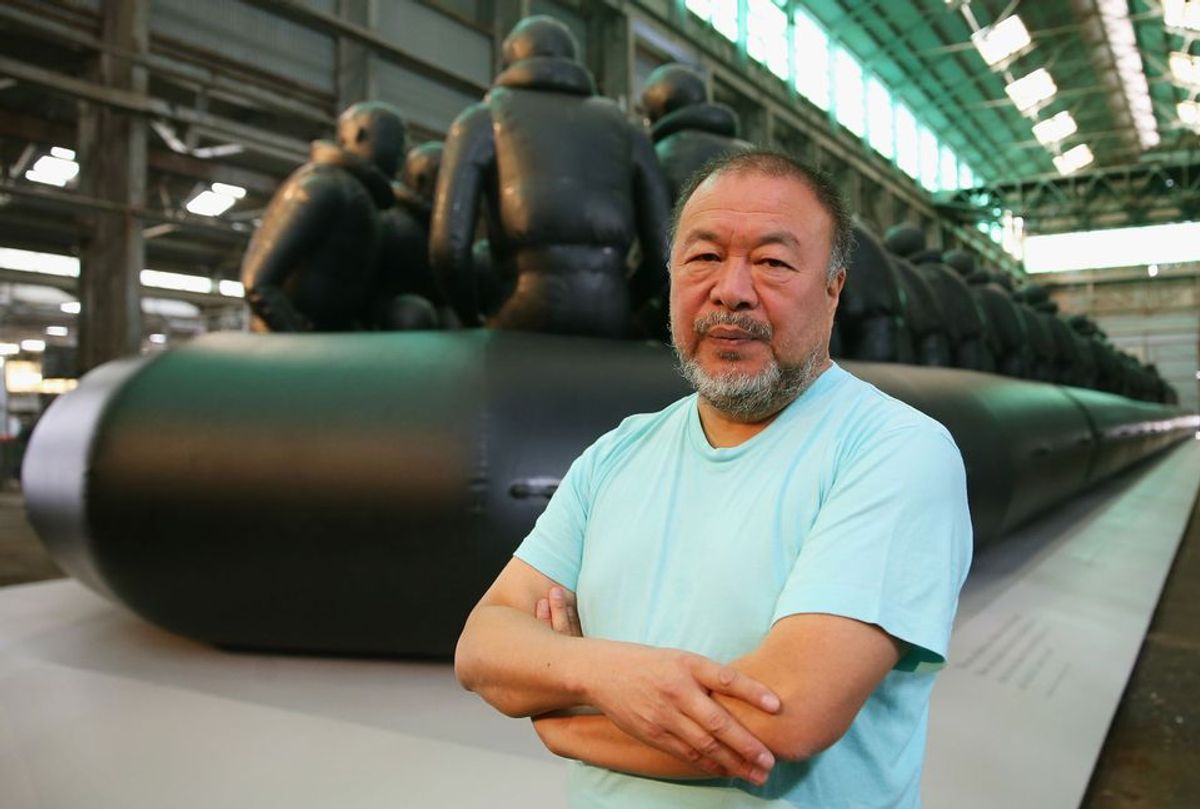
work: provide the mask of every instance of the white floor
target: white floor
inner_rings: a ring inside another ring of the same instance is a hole
[[[228,654],[158,631],[69,580],[0,589],[0,806],[4,809],[189,809],[193,807],[550,807],[564,805],[565,766],[542,750],[527,723],[503,718],[457,687],[448,665]],[[927,807],[1065,807],[1077,804],[1125,684],[1200,483],[1200,445],[1188,444],[1143,473],[1080,500],[980,557],[963,598],[951,661],[935,693],[925,791]]]

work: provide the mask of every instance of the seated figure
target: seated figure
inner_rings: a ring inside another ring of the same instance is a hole
[[[735,112],[726,105],[711,102],[705,81],[699,73],[686,65],[671,63],[656,68],[649,76],[642,94],[642,104],[651,123],[651,136],[670,189],[671,200],[675,201],[689,177],[711,160],[734,150],[751,148],[752,144],[739,138],[739,122]]]
[[[841,293],[835,320],[841,355],[852,359],[885,362],[915,363],[915,356],[912,341],[904,316],[905,293],[897,271],[882,245],[865,227],[857,223],[854,227],[854,246],[847,269],[846,281]]]
[[[986,319],[989,348],[994,360],[994,372],[1009,376],[1021,378],[1027,376],[1030,352],[1026,328],[1015,303],[1006,289],[986,270],[977,267],[975,256],[963,250],[954,250],[945,254],[945,264],[957,272],[967,283]]]
[[[902,224],[889,229],[885,238],[888,249],[913,263],[919,273],[925,277],[938,297],[946,331],[951,345],[951,363],[954,367],[986,371],[994,369],[994,361],[985,342],[985,320],[967,284],[952,270],[942,262],[941,250],[927,248],[922,230],[912,225]]]
[[[393,206],[395,200],[391,183],[405,149],[405,127],[396,109],[380,102],[364,102],[351,106],[339,117],[336,143],[318,141],[313,144],[311,160],[286,179],[268,206],[242,261],[241,275],[257,331],[353,331],[369,327],[368,297],[377,267],[382,225],[381,212]]]
[[[443,303],[429,264],[429,229],[435,189],[443,150],[442,142],[431,141],[412,148],[407,154],[400,181],[392,183],[396,204],[384,213],[379,269],[371,299],[374,326],[382,330],[427,329],[449,324],[453,317],[449,310],[439,311]]]
[[[473,248],[480,198],[486,199],[487,234],[496,275],[515,281],[512,292],[487,324],[498,328],[611,337],[627,335],[631,311],[659,292],[666,282],[666,233],[669,202],[667,188],[648,136],[630,123],[615,102],[595,95],[592,77],[577,60],[577,45],[568,28],[551,17],[535,16],[522,20],[502,44],[503,69],[483,101],[468,108],[455,121],[448,135],[434,210],[431,237],[431,262],[440,286],[464,326],[478,325],[481,318]],[[630,275],[627,260],[636,237],[645,258],[639,271]]]

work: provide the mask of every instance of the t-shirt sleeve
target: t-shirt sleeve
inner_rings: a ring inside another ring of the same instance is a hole
[[[829,613],[877,625],[911,647],[897,668],[904,670],[932,670],[944,665],[959,593],[971,560],[972,536],[962,457],[949,435],[936,425],[905,425],[872,437],[842,462],[810,533],[806,537],[778,600],[772,622],[797,613]]]
[[[581,566],[584,538],[591,499],[595,460],[598,450],[598,442],[590,447],[573,462],[531,531],[515,551],[513,555],[572,592],[576,590]]]

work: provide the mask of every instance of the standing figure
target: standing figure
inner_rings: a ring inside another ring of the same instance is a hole
[[[429,260],[429,232],[435,189],[443,151],[442,142],[432,141],[413,147],[406,156],[401,181],[392,184],[396,205],[384,212],[379,268],[371,298],[372,320],[375,327],[384,330],[428,329],[438,327],[454,317],[441,309],[443,299],[433,278]]]
[[[405,127],[396,108],[377,102],[362,102],[349,107],[338,119],[337,142],[315,141],[309,162],[289,176],[273,197],[243,259],[241,273],[247,300],[254,314],[254,329],[261,331],[354,331],[368,326],[367,297],[376,269],[381,239],[381,212],[395,204],[391,182],[405,149]]]
[[[672,201],[676,200],[687,179],[711,160],[733,151],[752,148],[752,144],[738,138],[739,122],[735,112],[726,105],[711,102],[706,84],[700,74],[688,66],[674,63],[660,66],[651,73],[642,94],[642,104],[651,123],[651,137],[668,182]]]
[[[577,60],[577,44],[566,26],[545,15],[523,19],[503,42],[503,69],[483,101],[468,108],[455,121],[448,136],[433,218],[430,253],[434,274],[465,327],[481,322],[473,248],[480,197],[486,199],[488,238],[496,274],[515,281],[513,291],[488,324],[498,328],[611,337],[626,335],[632,309],[660,290],[665,282],[665,249],[668,194],[651,143],[611,100],[596,96],[591,75]],[[636,237],[647,260],[630,278],[626,260]]]

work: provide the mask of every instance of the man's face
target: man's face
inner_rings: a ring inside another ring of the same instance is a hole
[[[731,415],[748,422],[775,412],[759,413],[755,410],[784,404],[800,392],[827,361],[829,336],[845,273],[839,273],[833,282],[826,282],[832,239],[832,220],[808,186],[793,178],[768,176],[753,170],[731,171],[708,179],[695,191],[682,212],[671,257],[671,298],[672,338],[686,373],[703,395],[724,412],[722,390],[757,391],[757,404],[733,405]],[[788,384],[794,391],[774,390]]]

